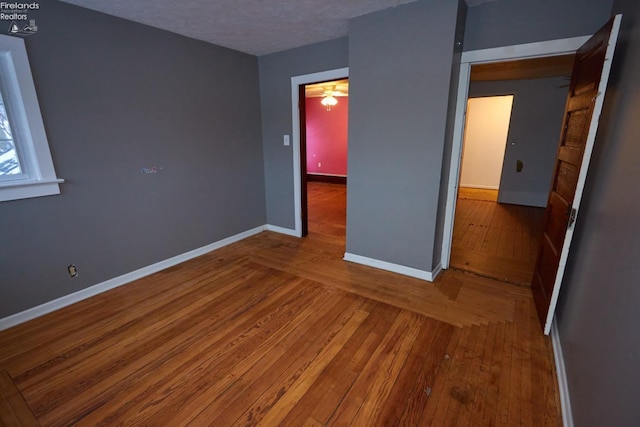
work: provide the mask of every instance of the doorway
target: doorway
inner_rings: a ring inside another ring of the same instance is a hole
[[[308,84],[300,86],[300,97],[304,97],[304,108],[300,108],[301,149],[302,199],[303,224],[302,224],[303,236],[310,234],[346,238],[346,201],[348,134],[349,88],[348,78]]]
[[[545,59],[542,73],[540,60],[492,64],[493,73],[485,73],[484,66],[472,66],[469,91],[460,181],[455,214],[451,259],[451,266],[485,276],[523,286],[530,286],[539,246],[546,204],[557,151],[558,137],[564,111],[574,56],[569,55]],[[509,93],[512,109],[506,109],[497,102]]]
[[[499,191],[505,153],[514,95],[500,95],[502,96],[470,97],[467,103],[467,121],[464,135],[460,179],[460,187]]]
[[[304,85],[320,82],[344,79],[349,77],[349,68],[343,68],[291,77],[292,138],[293,162],[294,221],[295,227],[293,235],[299,237],[303,237],[303,223],[306,216],[306,210],[303,211],[303,198],[306,193],[306,188],[304,192],[303,179],[306,175],[306,170],[303,177],[303,172],[306,157],[303,151],[306,147],[301,140],[304,135],[301,132],[301,107],[304,108],[304,103],[299,102],[305,97],[300,94],[304,92]],[[306,208],[306,200],[304,200],[305,210]]]
[[[451,267],[515,284],[525,286],[529,284],[535,263],[537,249],[542,228],[544,209],[514,204],[499,203],[499,190],[510,185],[501,186],[505,156],[514,100],[514,94],[507,95],[470,97],[467,103],[467,113],[463,144],[460,178],[455,215],[451,257]],[[520,102],[516,117],[521,125],[525,106]],[[555,126],[559,126],[564,102],[560,99],[557,121]],[[552,163],[556,148],[554,144],[549,147]],[[531,100],[524,93],[520,101]],[[510,87],[515,89],[522,85],[517,82]],[[555,133],[550,142],[555,142]],[[510,175],[506,170],[504,175]]]
[[[443,265],[449,266],[451,251],[452,214],[455,210],[456,198],[451,196],[456,194],[460,164],[460,137],[464,112],[462,103],[468,96],[470,64],[479,62],[494,63],[498,57],[542,59],[556,55],[562,50],[566,54],[575,54],[562,123],[556,158],[545,213],[544,230],[532,280],[532,289],[536,307],[545,334],[549,334],[551,328],[578,210],[594,143],[616,43],[620,27],[621,15],[615,15],[592,36],[472,52],[462,59],[456,116],[454,122],[451,165],[449,174],[443,248]],[[572,44],[575,49],[568,49]]]
[[[467,101],[469,95],[471,71],[472,67],[480,65],[482,70],[485,74],[510,73],[521,71],[513,64],[523,60],[531,60],[538,59],[544,62],[544,58],[571,55],[590,38],[589,36],[550,41],[467,52],[463,52],[459,78],[455,118],[453,132],[453,141],[449,173],[447,197],[445,212],[441,259],[442,269],[450,268],[454,220],[458,193],[461,162],[462,145]],[[510,66],[505,67],[505,62],[511,62]],[[556,145],[558,131],[556,131]]]

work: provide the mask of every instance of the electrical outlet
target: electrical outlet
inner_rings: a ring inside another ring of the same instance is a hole
[[[68,268],[68,272],[70,276],[70,277],[74,278],[77,277],[78,273],[77,269],[75,265],[69,265]]]

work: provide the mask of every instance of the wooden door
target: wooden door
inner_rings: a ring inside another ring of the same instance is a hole
[[[577,51],[563,121],[556,163],[545,215],[545,225],[532,282],[532,288],[536,306],[545,334],[549,333],[558,297],[571,240],[595,137],[620,24],[621,15],[613,18]]]

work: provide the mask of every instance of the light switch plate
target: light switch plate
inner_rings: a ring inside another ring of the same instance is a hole
[[[284,135],[283,142],[284,140],[284,146],[289,146],[290,144],[290,136],[288,135]]]

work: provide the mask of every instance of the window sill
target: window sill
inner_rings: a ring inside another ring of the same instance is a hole
[[[0,183],[0,202],[45,196],[60,194],[59,184],[63,183],[64,179],[53,179],[51,180],[25,181],[23,182],[8,182]]]

